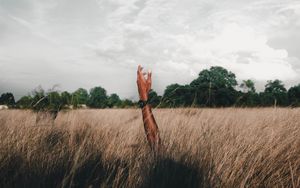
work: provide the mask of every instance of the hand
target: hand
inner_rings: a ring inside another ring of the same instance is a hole
[[[137,83],[138,89],[140,100],[147,101],[148,99],[148,95],[151,88],[152,81],[151,77],[152,75],[151,71],[148,71],[148,73],[145,73],[142,72],[143,68],[139,65],[138,67],[137,74]],[[147,80],[144,76],[147,74]]]

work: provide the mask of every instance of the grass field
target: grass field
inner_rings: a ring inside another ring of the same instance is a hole
[[[300,187],[300,109],[267,108],[257,109],[240,109],[230,108],[226,109],[158,109],[153,111],[159,127],[163,145],[161,155],[155,159],[151,153],[145,137],[140,111],[135,109],[78,110],[60,113],[54,123],[47,117],[36,123],[36,114],[30,111],[6,110],[0,111],[0,187]]]

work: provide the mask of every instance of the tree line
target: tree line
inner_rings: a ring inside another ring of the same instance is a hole
[[[282,82],[279,79],[267,81],[264,91],[260,92],[256,92],[254,81],[250,80],[244,80],[238,85],[235,74],[219,66],[214,66],[209,69],[202,70],[199,74],[197,78],[190,83],[185,85],[175,84],[168,85],[164,91],[161,97],[152,89],[149,94],[149,103],[154,107],[168,108],[173,107],[268,107],[272,106],[291,107],[300,107],[300,84],[292,87],[287,90]],[[15,108],[41,110],[42,109],[52,109],[75,108],[86,106],[90,108],[122,108],[137,107],[137,102],[127,99],[121,100],[117,94],[108,95],[104,88],[98,86],[88,90],[81,88],[72,93],[66,92],[50,91],[46,92],[41,88],[37,88],[29,95],[22,97],[16,102],[12,93],[3,93],[0,98],[0,104],[4,104]]]
[[[3,93],[0,98],[0,103],[8,106],[11,108],[27,109],[40,110],[67,109],[70,108],[72,109],[89,107],[92,108],[112,108],[114,107],[119,108],[123,108],[134,107],[135,103],[131,100],[127,99],[121,100],[119,96],[114,93],[108,96],[106,90],[100,86],[92,88],[89,92],[86,89],[82,88],[77,89],[75,92],[71,93],[67,91],[59,92],[52,89],[46,92],[41,86],[35,89],[28,95],[22,97],[16,102],[12,93]]]

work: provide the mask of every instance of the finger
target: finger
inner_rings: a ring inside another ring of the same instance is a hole
[[[145,81],[144,73],[142,71],[143,69],[144,68],[139,65],[138,68],[138,73],[137,71],[138,77],[138,79],[142,81]]]
[[[152,73],[150,69],[148,72],[147,82],[148,84],[148,91],[150,91],[152,83]]]
[[[147,81],[150,82],[152,81],[152,71],[150,70],[149,69],[147,77]]]
[[[137,72],[138,74],[142,72],[143,68],[141,65],[138,65],[138,69]]]
[[[138,75],[141,70],[141,65],[138,65],[137,73]]]
[[[142,73],[143,67],[139,65],[138,68],[137,72],[138,74]]]

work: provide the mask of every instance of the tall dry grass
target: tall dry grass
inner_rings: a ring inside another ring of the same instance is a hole
[[[60,113],[54,123],[47,117],[37,123],[36,116],[33,112],[16,110],[0,111],[0,187],[300,187],[300,109],[231,109],[158,109],[154,111],[155,116],[158,123],[163,144],[162,152],[158,158],[153,157],[148,147],[144,133],[140,110],[78,110]]]

